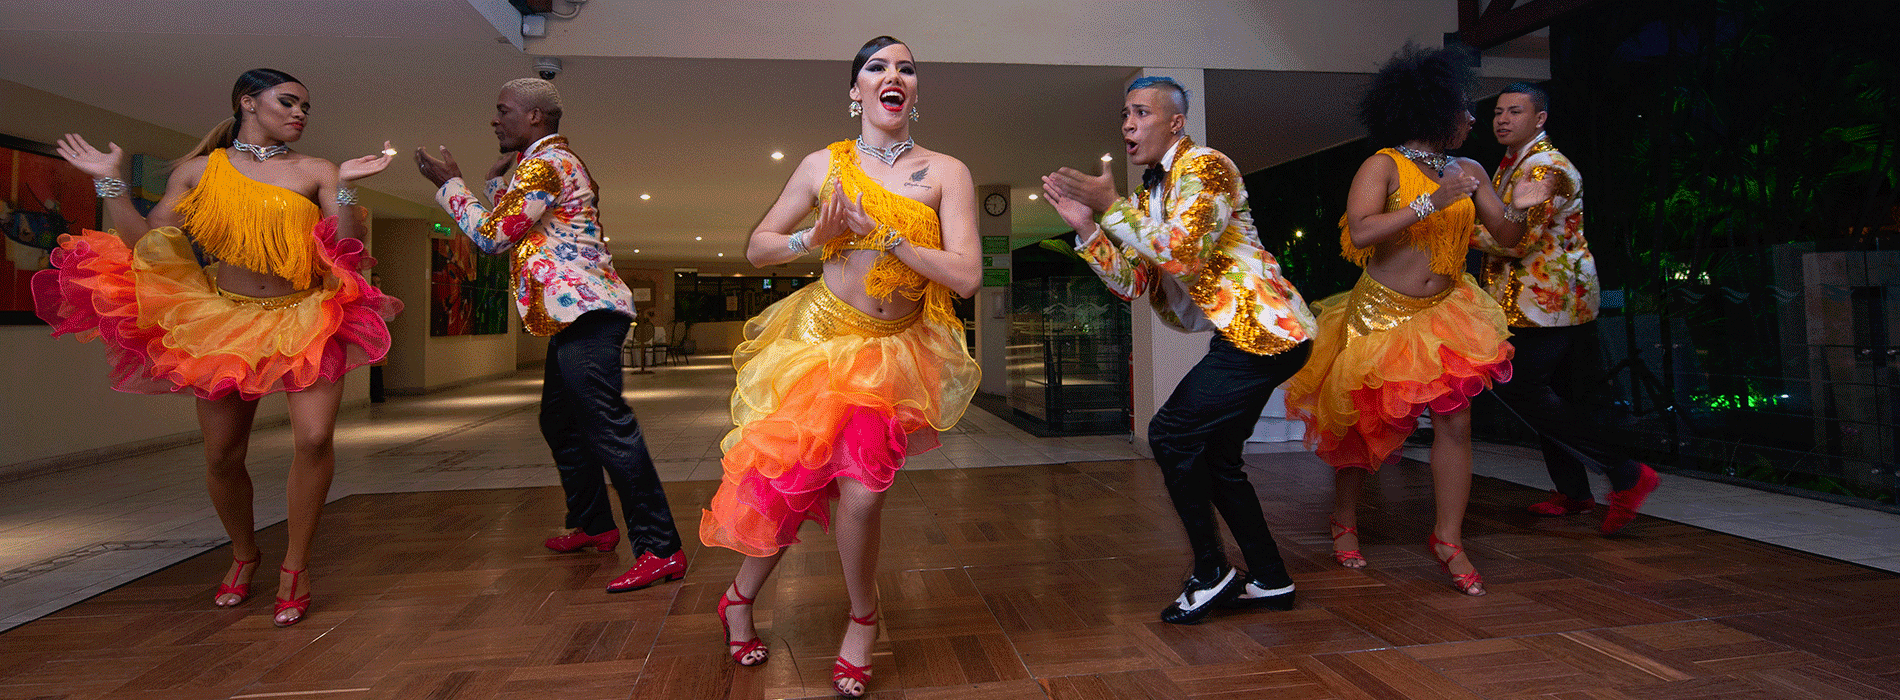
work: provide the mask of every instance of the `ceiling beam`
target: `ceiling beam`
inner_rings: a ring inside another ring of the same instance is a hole
[[[1480,11],[1479,0],[1459,0],[1459,37],[1467,44],[1481,50],[1493,47],[1546,26],[1559,17],[1591,4],[1597,0],[1530,0],[1519,6],[1517,0],[1494,0]]]

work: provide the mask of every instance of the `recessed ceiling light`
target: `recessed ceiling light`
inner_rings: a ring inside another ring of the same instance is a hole
[[[1110,162],[1114,159],[1111,154],[1105,154],[1101,157],[1101,161],[1106,162]]]
[[[603,242],[610,242],[612,238],[603,236]]]
[[[651,198],[650,194],[643,193],[639,196],[643,200],[650,200]]]
[[[639,253],[640,251],[641,250],[637,248],[632,251],[635,253]]]
[[[1034,201],[1039,199],[1039,195],[1032,193],[1027,196],[1028,200]]]
[[[701,236],[695,236],[695,241],[699,241],[703,239],[702,238]]]
[[[784,158],[784,154],[778,151],[774,151],[771,155],[771,158],[775,160],[780,160]]]
[[[718,252],[718,257],[722,257],[724,256],[723,252],[719,253]]]

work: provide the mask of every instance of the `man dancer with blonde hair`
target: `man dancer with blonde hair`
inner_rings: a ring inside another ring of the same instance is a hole
[[[559,469],[567,506],[567,533],[546,540],[548,549],[568,553],[590,546],[610,552],[621,540],[600,474],[605,470],[619,496],[637,563],[607,587],[608,592],[623,592],[682,578],[687,565],[665,495],[633,412],[622,397],[621,347],[634,316],[631,292],[615,272],[597,218],[597,191],[586,167],[558,132],[562,114],[561,98],[550,81],[518,78],[503,85],[492,121],[503,156],[489,171],[486,184],[492,208],[485,207],[468,189],[453,158],[444,147],[436,159],[418,148],[416,155],[420,172],[438,187],[436,199],[484,254],[510,254],[515,304],[528,333],[549,337],[540,424]]]

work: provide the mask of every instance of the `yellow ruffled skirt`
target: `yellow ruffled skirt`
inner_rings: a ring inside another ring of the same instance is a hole
[[[1424,298],[1401,294],[1363,274],[1353,289],[1315,303],[1317,330],[1313,352],[1306,365],[1287,383],[1287,415],[1307,423],[1307,445],[1334,468],[1356,467],[1371,470],[1398,461],[1398,448],[1416,427],[1417,417],[1428,407],[1435,413],[1453,413],[1468,408],[1470,397],[1511,376],[1512,347],[1508,342],[1508,323],[1499,304],[1466,275],[1441,294]]]
[[[37,314],[53,326],[53,335],[72,334],[83,341],[100,337],[107,346],[114,389],[147,394],[189,392],[208,400],[235,393],[250,401],[272,392],[302,390],[319,381],[336,381],[354,367],[383,360],[392,342],[385,322],[401,310],[401,303],[367,284],[357,269],[375,264],[356,239],[336,239],[333,217],[315,227],[317,286],[284,297],[252,298],[219,290],[212,270],[199,264],[188,236],[175,226],[153,229],[129,249],[117,236],[96,231],[62,236],[52,255],[54,269],[37,272],[32,281]]]
[[[750,556],[768,556],[798,541],[797,528],[808,519],[829,529],[829,501],[837,495],[837,478],[851,478],[880,493],[889,487],[907,457],[939,446],[937,432],[951,428],[961,417],[977,387],[981,373],[964,346],[962,327],[928,320],[922,310],[897,321],[870,317],[838,298],[820,281],[797,291],[746,322],[744,342],[733,353],[738,382],[730,403],[735,428],[723,439],[723,480],[700,524],[704,544],[729,548]]]

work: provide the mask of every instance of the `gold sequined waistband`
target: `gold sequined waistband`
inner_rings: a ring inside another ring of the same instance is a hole
[[[792,335],[805,342],[820,342],[844,334],[877,337],[894,335],[912,327],[921,316],[921,308],[902,318],[889,320],[876,318],[865,313],[836,296],[821,280],[813,283],[793,322]]]
[[[1396,328],[1411,317],[1440,303],[1457,290],[1460,281],[1456,280],[1444,290],[1430,297],[1415,297],[1392,290],[1363,272],[1351,292],[1348,303],[1346,325],[1349,340]]]
[[[240,294],[219,288],[218,295],[237,303],[258,305],[266,310],[277,310],[293,306],[319,291],[321,287],[312,287],[285,295],[272,297],[254,297]]]

